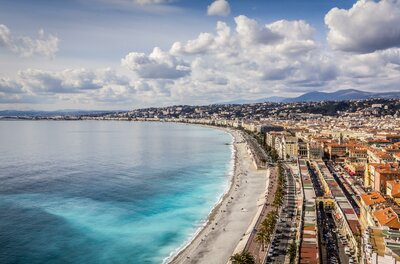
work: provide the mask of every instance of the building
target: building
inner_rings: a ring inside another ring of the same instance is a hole
[[[366,163],[368,159],[368,153],[366,148],[355,148],[349,150],[349,159],[351,162],[355,162],[359,163],[362,162]]]
[[[275,141],[277,137],[280,137],[284,135],[284,132],[270,131],[271,132],[267,132],[265,136],[265,141],[267,145],[273,148],[275,148]]]
[[[298,157],[301,158],[308,158],[308,144],[304,142],[299,142],[298,145]]]
[[[386,194],[394,200],[399,204],[400,204],[400,181],[398,180],[390,180],[392,181],[387,181],[386,188]]]
[[[309,142],[308,144],[307,142],[307,147],[308,159],[311,160],[315,160],[322,159],[324,155],[323,149],[320,143],[316,142]]]
[[[373,212],[373,216],[377,226],[383,227],[387,227],[390,229],[395,230],[399,230],[400,228],[400,222],[398,212],[397,212],[391,207],[387,207],[382,209],[378,209]]]
[[[272,131],[282,131],[285,129],[281,126],[267,125],[260,125],[257,127],[257,131],[265,134]]]
[[[353,162],[345,165],[345,168],[350,175],[353,176],[357,176],[361,177],[364,176],[365,172],[365,167],[366,169],[365,163],[359,163]]]
[[[364,231],[362,238],[363,254],[362,263],[369,264],[400,264],[400,231],[389,230],[388,228],[384,227],[370,227]]]
[[[347,146],[342,144],[332,143],[330,144],[328,144],[328,150],[329,158],[331,159],[335,159],[339,157],[345,157],[347,153]]]
[[[283,149],[283,156],[282,158],[286,160],[289,158],[293,158],[297,159],[298,155],[299,148],[298,141],[297,137],[289,136],[284,136],[282,141]]]
[[[376,191],[381,191],[379,192],[385,193],[386,189],[386,185],[387,181],[394,180],[400,180],[400,168],[398,163],[368,163],[366,166],[364,181],[364,187],[369,187]]]
[[[371,163],[382,163],[393,162],[395,161],[394,157],[390,154],[381,150],[369,148],[367,151],[368,157],[368,161]]]
[[[360,223],[362,230],[366,230],[368,226],[376,226],[375,222],[373,218],[372,213],[376,205],[382,204],[386,202],[385,198],[378,192],[374,191],[361,195],[360,198]]]
[[[274,147],[280,159],[284,159],[285,158],[283,144],[283,137],[279,136],[275,138],[275,147]]]

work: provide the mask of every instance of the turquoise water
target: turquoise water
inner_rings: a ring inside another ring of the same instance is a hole
[[[231,136],[219,130],[181,124],[99,121],[0,121],[0,263],[160,263],[175,250],[186,242],[204,222],[212,207],[229,185],[229,175],[232,165]]]

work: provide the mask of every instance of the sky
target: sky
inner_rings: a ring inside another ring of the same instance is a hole
[[[274,96],[293,97],[311,91],[333,91],[350,88],[373,92],[400,91],[400,0],[209,0],[0,0],[0,109],[43,110],[78,109],[125,110],[146,107],[184,104],[201,105],[233,101],[239,99],[256,99]]]

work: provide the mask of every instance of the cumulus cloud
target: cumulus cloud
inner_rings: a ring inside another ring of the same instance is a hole
[[[376,89],[396,90],[400,81],[400,48],[393,47],[368,51],[352,44],[360,52],[345,53],[343,47],[333,50],[314,39],[315,29],[304,20],[281,20],[266,24],[262,24],[255,20],[245,16],[239,16],[234,18],[235,24],[231,26],[223,22],[217,22],[214,32],[201,32],[195,39],[175,41],[167,51],[156,47],[149,54],[132,51],[120,60],[126,75],[121,75],[110,69],[97,70],[81,69],[71,69],[55,72],[36,70],[26,70],[19,73],[16,79],[0,79],[0,102],[34,101],[36,97],[57,98],[53,100],[73,101],[84,103],[96,102],[117,104],[124,103],[141,103],[135,107],[154,105],[167,105],[180,103],[201,104],[227,101],[237,98],[258,98],[275,95],[285,96],[289,94],[319,90],[334,90],[348,88],[356,88],[372,91]],[[11,38],[7,28],[0,27],[0,43],[8,43]],[[346,11],[353,15],[354,11]],[[394,19],[388,15],[388,20]]]
[[[119,76],[113,71],[109,69],[97,70],[94,71],[82,68],[83,69],[68,69],[58,72],[54,72],[32,69],[25,70],[18,73],[19,81],[26,89],[36,93],[81,93],[85,91],[96,90],[109,86],[129,86],[129,80],[123,76]]]
[[[11,34],[9,28],[2,24],[0,24],[0,46],[7,46],[9,45],[11,41],[10,40]]]
[[[229,3],[225,0],[216,0],[211,4],[209,5],[207,11],[207,15],[212,16],[228,16],[230,13],[230,7]]]
[[[267,27],[260,27],[256,21],[245,16],[242,15],[235,18],[236,26],[236,30],[241,40],[250,43],[268,44],[272,44],[277,42],[283,38],[278,32],[274,32]]]
[[[225,23],[219,21],[214,32],[204,32],[199,34],[197,38],[183,42],[179,41],[174,43],[168,51],[157,50],[167,59],[154,59],[161,56],[146,55],[139,53],[130,53],[122,60],[122,64],[132,70],[144,83],[164,79],[172,74],[173,78],[168,78],[171,82],[161,85],[170,91],[171,97],[177,99],[194,100],[198,103],[208,103],[210,93],[221,101],[224,97],[256,95],[261,96],[266,92],[270,93],[272,90],[284,92],[290,90],[292,86],[314,89],[309,87],[321,87],[336,79],[338,70],[334,62],[321,53],[313,39],[314,29],[303,20],[294,21],[281,20],[266,25],[260,24],[255,20],[244,16],[239,16],[235,18],[236,25],[232,28]],[[188,74],[176,74],[175,67],[183,63]],[[142,83],[141,87],[147,89],[147,85]],[[165,71],[164,75],[160,71]]]
[[[40,29],[38,38],[34,39],[26,36],[13,36],[11,32],[7,26],[0,24],[0,47],[6,48],[14,53],[18,54],[23,57],[30,57],[35,55],[49,57],[53,57],[58,50],[59,39],[51,34],[47,35]]]
[[[334,8],[327,13],[325,17],[325,22],[329,29],[327,39],[331,47],[337,50],[360,53],[367,53],[394,47],[400,47],[400,1],[396,0],[382,0],[378,1],[366,0],[358,0],[349,10]]]
[[[174,79],[182,77],[190,73],[190,69],[186,63],[182,60],[174,56],[167,52],[162,51],[159,47],[155,47],[151,54],[147,55],[143,53],[132,52],[128,54],[121,60],[121,64],[127,68],[135,72],[138,76],[142,78],[155,79]]]
[[[23,93],[23,89],[22,85],[14,80],[12,80],[8,78],[0,78],[0,93],[7,94],[18,94]]]
[[[56,101],[73,102],[77,102],[85,104],[96,102],[107,103],[105,102],[120,103],[124,103],[132,101],[131,95],[135,94],[137,91],[134,80],[125,76],[118,74],[113,70],[108,68],[91,70],[92,69],[79,68],[81,69],[68,69],[61,71],[46,71],[35,69],[29,69],[19,72],[16,78],[12,79],[4,78],[0,77],[0,103],[4,104],[15,103],[50,103]]]
[[[171,54],[198,54],[206,52],[207,50],[214,41],[214,37],[209,33],[201,33],[198,37],[198,38],[193,40],[189,40],[186,44],[182,44],[181,42],[176,42],[172,45],[171,50],[170,49]]]

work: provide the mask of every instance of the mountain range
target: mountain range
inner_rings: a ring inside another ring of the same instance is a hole
[[[353,89],[346,89],[344,90],[340,90],[333,92],[321,92],[317,91],[309,92],[297,97],[287,98],[289,97],[280,97],[276,96],[251,100],[243,99],[239,99],[228,102],[220,103],[218,104],[251,104],[267,102],[274,103],[283,103],[306,102],[331,101],[360,100],[364,99],[383,98],[383,99],[400,98],[400,92],[369,92]],[[44,117],[61,116],[72,116],[89,115],[102,114],[114,112],[119,112],[117,111],[85,110],[63,110],[51,111],[21,110],[0,110],[0,117],[33,117],[40,116]]]
[[[333,101],[356,100],[379,98],[389,99],[392,98],[400,98],[400,92],[382,92],[384,93],[369,92],[353,89],[346,89],[344,90],[340,90],[333,92],[321,92],[317,91],[309,92],[297,97],[270,97],[252,100],[242,100],[240,99],[229,102],[226,102],[226,104],[247,104],[267,102],[277,103],[284,102],[282,103],[303,102]]]

